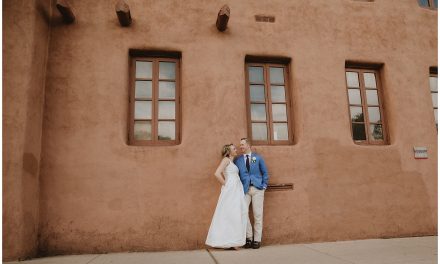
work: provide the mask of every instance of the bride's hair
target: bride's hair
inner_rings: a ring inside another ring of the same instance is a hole
[[[230,155],[231,149],[230,147],[234,144],[230,143],[232,144],[227,144],[223,146],[222,150],[221,154],[222,152],[222,157],[229,157]]]

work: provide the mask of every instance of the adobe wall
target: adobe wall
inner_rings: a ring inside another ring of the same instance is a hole
[[[211,1],[128,1],[135,22],[128,28],[119,27],[112,1],[99,0],[92,5],[87,1],[74,1],[77,20],[73,25],[54,24],[49,48],[40,183],[40,231],[39,248],[42,254],[59,254],[190,249],[202,248],[221,187],[212,175],[219,161],[219,150],[224,143],[235,142],[246,134],[244,55],[274,55],[292,57],[290,81],[292,85],[295,144],[290,146],[257,146],[256,150],[265,157],[273,183],[293,182],[294,191],[266,192],[263,239],[263,244],[290,243],[437,234],[437,139],[428,80],[430,66],[437,66],[437,12],[420,8],[415,0],[400,1],[398,6],[392,1],[359,2],[346,0],[254,1],[215,2]],[[182,51],[182,143],[176,146],[160,147],[127,146],[127,127],[129,79],[129,48],[172,50]],[[391,144],[386,146],[357,146],[351,139],[344,71],[346,59],[383,63],[382,80]],[[215,27],[216,14],[224,3],[231,7],[231,18],[226,32],[220,34]],[[414,160],[412,146],[427,146],[429,154],[428,160]],[[276,16],[276,23],[256,23],[253,16],[262,13]]]
[[[39,211],[39,180],[43,115],[44,91],[46,72],[47,51],[49,42],[50,0],[36,0],[34,1],[3,1],[3,172],[3,260],[12,260],[34,256],[37,250]]]

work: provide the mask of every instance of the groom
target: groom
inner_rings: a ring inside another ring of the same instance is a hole
[[[254,218],[254,227],[253,229],[248,215],[248,220],[246,234],[246,243],[244,247],[257,249],[261,246],[263,215],[263,210],[264,194],[268,184],[268,179],[269,177],[265,163],[262,157],[256,154],[251,152],[251,147],[247,138],[242,138],[240,142],[240,149],[244,154],[237,157],[234,162],[239,169],[240,178],[242,182],[248,208],[252,201],[252,207]],[[254,234],[252,233],[254,228]]]

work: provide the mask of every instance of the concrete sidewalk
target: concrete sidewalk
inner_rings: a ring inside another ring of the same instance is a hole
[[[437,236],[424,237],[403,238],[391,239],[376,239],[322,243],[264,246],[258,250],[250,249],[241,249],[237,251],[211,249],[207,250],[134,253],[121,253],[65,256],[42,258],[19,262],[4,262],[2,263],[39,264],[144,264],[157,263],[172,264],[200,263],[205,264],[248,263],[257,264],[264,263],[276,264],[280,263],[299,264],[374,264],[378,263],[385,264],[430,264],[437,263]]]

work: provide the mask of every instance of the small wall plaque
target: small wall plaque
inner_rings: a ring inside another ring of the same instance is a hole
[[[428,158],[427,147],[414,147],[414,155],[415,159],[426,159]]]
[[[255,20],[258,22],[265,22],[274,23],[275,21],[275,16],[267,15],[255,15]]]

